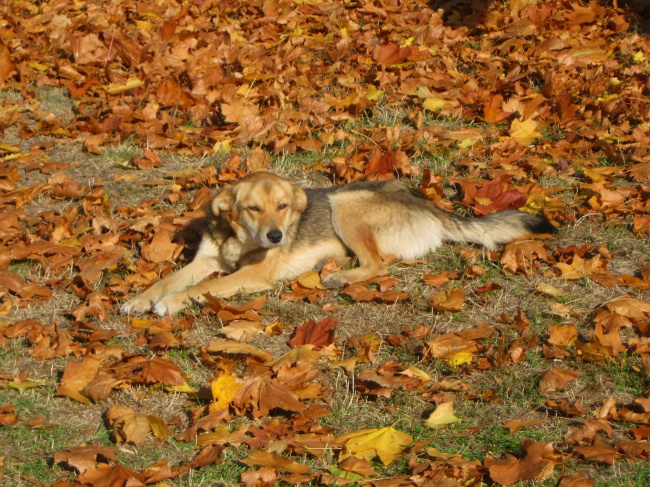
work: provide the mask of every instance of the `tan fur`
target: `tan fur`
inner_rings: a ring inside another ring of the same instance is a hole
[[[192,302],[201,303],[207,294],[226,298],[240,292],[255,292],[269,289],[278,281],[293,279],[333,258],[341,260],[351,253],[359,258],[359,267],[332,273],[322,280],[324,284],[331,287],[364,280],[388,272],[381,257],[391,254],[403,259],[417,258],[436,248],[445,240],[480,243],[490,248],[532,232],[545,233],[555,231],[549,223],[532,215],[515,211],[501,212],[482,219],[469,219],[441,210],[427,200],[413,193],[406,182],[396,180],[379,183],[359,183],[341,187],[304,191],[292,182],[270,173],[260,172],[248,176],[224,190],[213,200],[202,242],[193,261],[181,270],[151,286],[147,291],[125,303],[120,309],[125,315],[151,310],[160,315],[176,313]],[[228,276],[206,281],[202,280],[213,272],[229,272]]]

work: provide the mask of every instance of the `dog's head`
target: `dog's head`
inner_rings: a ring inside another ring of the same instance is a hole
[[[212,210],[215,215],[224,215],[236,234],[238,239],[244,243],[254,240],[262,247],[269,248],[285,245],[287,241],[287,232],[290,226],[299,219],[307,204],[307,196],[302,189],[290,181],[267,172],[258,172],[245,177],[235,184],[223,190],[212,202]]]

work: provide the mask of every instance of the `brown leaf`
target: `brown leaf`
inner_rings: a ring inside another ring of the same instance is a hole
[[[351,456],[349,456],[339,464],[339,468],[344,471],[349,472],[355,473],[364,477],[372,477],[377,475],[377,472],[372,468],[370,463],[368,460]]]
[[[166,231],[162,230],[156,232],[151,242],[142,246],[142,256],[150,262],[161,263],[167,261],[171,261],[178,249],[178,245],[173,243],[172,243],[170,234]]]
[[[560,482],[558,487],[591,487],[595,481],[595,480],[587,477],[584,473],[580,472],[576,472],[563,478]]]
[[[106,463],[114,460],[116,448],[107,446],[88,445],[76,447],[62,452],[55,452],[54,457],[54,465],[64,462],[67,463],[69,467],[74,468],[78,474],[82,474],[88,470],[94,468],[100,459],[104,460]]]
[[[502,485],[509,485],[516,482],[535,479],[540,480],[544,480],[553,474],[553,467],[560,462],[560,456],[554,447],[552,443],[540,443],[532,441],[526,441],[524,445],[526,456],[520,460],[506,453],[506,460],[495,460],[489,457],[485,461],[485,465],[489,467],[489,472],[492,480]]]
[[[535,420],[512,420],[506,423],[501,425],[502,427],[507,428],[513,433],[523,429],[529,428],[543,423],[547,420],[541,419],[537,419]]]
[[[134,471],[126,467],[120,465],[110,466],[106,464],[100,463],[96,468],[90,469],[78,477],[77,480],[85,485],[90,485],[93,487],[114,487],[118,486],[139,487],[144,487],[144,475],[135,473]]]
[[[277,472],[274,468],[265,467],[254,471],[246,471],[241,474],[241,481],[246,484],[247,487],[271,487],[277,485]]]
[[[246,379],[230,403],[241,411],[251,410],[254,417],[266,416],[274,409],[278,409],[290,412],[300,412],[304,410],[305,406],[300,400],[297,395],[286,387],[275,380],[267,377],[256,377],[254,376]]]
[[[63,374],[61,380],[61,384],[57,390],[56,395],[61,396],[65,395],[85,404],[90,402],[88,398],[80,393],[95,378],[99,371],[101,361],[91,356],[86,356],[80,361],[70,361]]]
[[[582,446],[576,447],[574,451],[583,458],[588,461],[600,462],[614,465],[617,459],[623,455],[610,445],[603,443],[597,438],[596,438],[592,446]]]
[[[540,387],[543,394],[548,394],[561,388],[566,390],[568,387],[568,382],[581,375],[582,371],[575,371],[555,369],[552,369],[545,372],[542,376],[540,382]]]
[[[597,432],[602,431],[606,432],[609,437],[613,434],[613,428],[607,419],[591,419],[586,421],[582,426],[569,430],[563,437],[568,441],[574,443],[578,443],[584,440],[591,440],[595,439]]]
[[[18,416],[16,413],[16,408],[10,405],[6,406],[0,407],[0,426],[15,425],[18,421]]]
[[[572,325],[554,325],[549,328],[550,336],[548,340],[549,343],[563,347],[568,347],[574,344],[577,339],[578,335],[578,331],[576,325],[570,324]]]
[[[293,348],[300,345],[311,344],[317,346],[326,346],[335,342],[335,331],[339,321],[336,317],[328,317],[317,323],[311,320],[303,323],[297,327],[293,338],[287,342]]]
[[[296,462],[282,456],[270,453],[264,450],[253,450],[249,458],[241,460],[244,463],[250,466],[259,466],[272,468],[277,471],[306,474],[312,473],[310,469],[307,465]]]
[[[439,311],[461,311],[464,309],[465,291],[463,288],[454,288],[440,292],[428,300],[427,305],[433,309]]]

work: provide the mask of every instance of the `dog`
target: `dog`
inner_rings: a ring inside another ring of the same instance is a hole
[[[481,219],[468,218],[440,209],[423,196],[411,189],[406,181],[360,182],[336,187],[304,190],[289,180],[267,172],[258,172],[248,175],[220,192],[212,201],[203,237],[193,261],[175,273],[155,283],[147,291],[123,304],[120,311],[127,315],[152,311],[161,316],[177,313],[191,303],[203,303],[207,294],[220,297],[228,297],[241,292],[257,292],[271,289],[277,281],[293,280],[308,271],[318,268],[331,258],[341,263],[352,253],[358,258],[359,267],[332,272],[323,279],[322,283],[330,288],[365,280],[388,272],[381,256],[393,255],[399,259],[417,259],[436,249],[444,241],[475,243],[491,249],[525,235],[555,233],[557,229],[546,220],[531,214],[514,210],[498,212]],[[202,281],[214,272],[230,273],[217,279]]]

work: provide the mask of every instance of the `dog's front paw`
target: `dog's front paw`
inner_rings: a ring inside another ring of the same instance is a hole
[[[338,272],[333,272],[322,278],[321,283],[328,288],[334,288],[343,286],[347,283],[344,276],[342,271],[336,271]]]
[[[187,306],[183,299],[183,296],[179,295],[172,295],[165,298],[158,302],[153,306],[152,311],[157,315],[163,317],[169,315],[175,315],[182,310]]]
[[[151,309],[151,301],[147,298],[141,295],[130,300],[123,304],[120,308],[120,313],[124,315],[134,315],[144,313]]]

